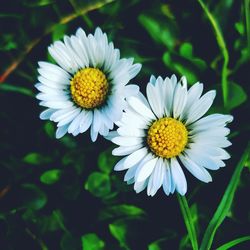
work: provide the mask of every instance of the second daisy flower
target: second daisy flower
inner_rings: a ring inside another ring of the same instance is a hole
[[[212,104],[216,94],[214,90],[208,92],[202,96],[203,84],[199,83],[194,84],[188,91],[186,78],[182,77],[179,83],[174,75],[164,80],[160,77],[156,78],[152,76],[146,90],[147,94],[147,100],[140,92],[137,97],[130,97],[128,100],[129,106],[125,111],[120,122],[117,123],[118,127],[117,132],[111,132],[109,138],[120,147],[113,150],[113,155],[126,156],[118,162],[115,167],[116,171],[127,170],[124,179],[128,184],[134,183],[134,188],[137,193],[147,188],[147,195],[153,196],[162,185],[165,193],[168,195],[176,190],[182,195],[186,194],[187,188],[186,178],[182,169],[182,165],[193,175],[200,180],[204,182],[210,182],[212,179],[207,169],[216,170],[225,165],[223,161],[231,157],[223,148],[231,145],[227,138],[230,130],[225,127],[227,123],[232,121],[233,117],[229,115],[218,114],[214,114],[201,118],[208,110]]]

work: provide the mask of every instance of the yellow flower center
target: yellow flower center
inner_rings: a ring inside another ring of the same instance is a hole
[[[70,88],[72,97],[75,103],[84,108],[89,109],[95,108],[101,105],[106,99],[106,98],[108,91],[108,82],[106,77],[104,73],[98,69],[96,68],[85,68],[80,70],[74,75],[74,76],[70,82]]]
[[[176,156],[180,154],[184,149],[187,143],[188,139],[188,132],[186,128],[183,123],[173,118],[162,118],[155,121],[151,126],[148,131],[147,137],[147,141],[148,145],[153,153],[158,156],[164,158],[171,158]]]

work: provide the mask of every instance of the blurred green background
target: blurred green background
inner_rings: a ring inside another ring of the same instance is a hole
[[[37,60],[51,60],[46,49],[52,42],[62,38],[64,34],[72,34],[81,26],[87,33],[92,32],[98,25],[107,33],[109,38],[121,52],[122,57],[134,57],[135,61],[143,64],[142,71],[132,82],[139,85],[143,93],[151,74],[169,76],[174,73],[179,77],[185,74],[190,85],[198,81],[203,82],[206,90],[217,89],[217,97],[211,112],[230,113],[234,115],[234,121],[230,127],[232,131],[230,137],[233,144],[228,150],[232,158],[226,162],[227,166],[213,173],[213,182],[207,185],[199,182],[185,171],[188,181],[188,192],[187,197],[200,243],[205,230],[221,199],[239,160],[249,140],[250,126],[249,120],[250,108],[248,97],[250,90],[249,78],[250,30],[249,1],[217,0],[197,1],[105,0],[67,0],[2,0],[0,7],[0,26],[1,30],[0,49],[1,56],[0,91],[0,250],[32,249],[55,250],[117,250],[121,249],[141,250],[192,249],[175,194],[167,198],[161,190],[151,199],[144,192],[138,195],[133,191],[133,187],[123,183],[123,173],[114,173],[112,169],[118,158],[111,155],[113,144],[100,137],[96,143],[91,143],[89,132],[75,137],[68,135],[59,140],[55,140],[55,124],[39,120],[39,114],[42,110],[35,98],[36,91],[34,85],[37,80]],[[236,237],[250,235],[250,164],[249,160],[244,162],[240,180],[232,205],[228,208],[225,219],[217,231],[213,243],[213,250]],[[250,249],[250,245],[247,241],[230,249]]]

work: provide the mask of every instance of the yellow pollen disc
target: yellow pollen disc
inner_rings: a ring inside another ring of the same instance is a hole
[[[148,145],[153,153],[158,156],[164,158],[171,158],[176,156],[180,154],[184,149],[187,143],[188,139],[188,132],[184,124],[177,120],[173,118],[162,118],[155,121],[151,126],[148,131],[147,137],[147,141]]]
[[[106,77],[104,73],[98,69],[94,68],[85,68],[80,70],[74,75],[74,76],[70,82],[70,88],[72,97],[75,103],[82,107],[87,109],[91,109],[100,106],[106,99],[106,98],[108,91],[108,82]]]

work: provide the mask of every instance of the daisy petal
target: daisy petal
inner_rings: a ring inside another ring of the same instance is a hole
[[[137,170],[135,177],[136,182],[141,182],[145,180],[152,172],[156,164],[157,160],[157,158],[154,158],[150,160],[144,164],[141,168]]]
[[[144,147],[136,151],[129,155],[124,163],[125,170],[126,169],[127,169],[135,165],[140,161],[141,161],[141,160],[148,152],[148,150]]]
[[[196,164],[187,156],[180,155],[180,158],[184,166],[188,169],[190,173],[198,179],[202,181],[207,183],[212,181],[211,175],[210,175],[206,169]]]
[[[208,92],[204,95],[196,102],[192,105],[188,113],[188,117],[189,116],[186,122],[186,124],[190,124],[190,123],[194,122],[204,115],[208,110],[212,104],[214,100],[216,93],[214,90]]]
[[[182,195],[186,195],[185,194],[187,190],[187,184],[185,176],[181,167],[178,162],[175,158],[171,158],[171,162],[170,165],[172,177],[174,182],[176,186],[176,190]]]

